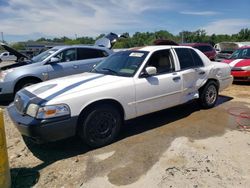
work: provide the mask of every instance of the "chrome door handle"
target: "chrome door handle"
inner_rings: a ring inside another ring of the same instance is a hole
[[[180,80],[182,78],[179,76],[175,77],[174,76],[173,80],[176,81]]]
[[[74,70],[75,69],[79,68],[79,66],[77,65],[73,65]]]

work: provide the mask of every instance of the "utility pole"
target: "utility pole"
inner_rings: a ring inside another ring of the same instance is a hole
[[[2,42],[4,42],[3,33],[2,31],[1,34]]]

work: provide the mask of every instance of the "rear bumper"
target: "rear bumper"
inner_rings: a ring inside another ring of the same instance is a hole
[[[7,109],[10,117],[16,127],[22,135],[30,137],[36,141],[40,143],[48,142],[53,141],[59,140],[73,136],[76,134],[77,121],[78,117],[71,117],[55,118],[48,120],[38,120],[32,117],[27,115],[23,115],[17,112],[17,111],[13,104],[11,104]]]
[[[231,74],[229,77],[221,79],[220,82],[220,86],[219,91],[221,91],[230,86],[230,84],[231,86],[233,81],[233,77]]]
[[[232,76],[233,74],[234,80],[235,81],[250,81],[250,71],[231,71]]]

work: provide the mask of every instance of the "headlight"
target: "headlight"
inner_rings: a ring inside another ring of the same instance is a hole
[[[42,107],[37,106],[39,105],[34,104],[30,104],[27,109],[26,114],[32,116],[32,117],[36,117],[38,119],[46,119],[58,117],[69,115],[70,115],[70,108],[65,104],[54,105],[50,105]]]
[[[32,116],[32,117],[36,117],[39,107],[38,105],[34,104],[30,104],[27,109],[26,114]]]
[[[9,70],[0,71],[0,82],[3,82],[7,74],[13,71],[15,69],[7,69]]]

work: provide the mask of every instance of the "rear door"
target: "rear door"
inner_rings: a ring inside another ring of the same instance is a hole
[[[93,67],[96,64],[102,61],[105,57],[109,56],[109,54],[107,51],[100,49],[90,48],[84,47],[80,47],[78,48],[77,49],[77,61],[73,62],[73,65],[74,69],[78,69],[76,71],[80,73],[83,72],[90,71]]]
[[[182,90],[183,88],[182,98],[181,103],[183,103],[198,97],[198,89],[202,82],[206,76],[206,74],[203,62],[199,55],[197,54],[195,50],[188,48],[175,48],[175,50],[179,63],[180,67],[179,68],[179,73],[183,81]]]
[[[154,66],[157,70],[157,74],[153,76],[145,77],[142,76],[136,79],[135,78],[136,96],[136,107],[138,116],[157,111],[179,104],[182,88],[182,80],[178,72],[175,72],[175,63],[170,49],[167,50],[160,50],[153,53],[149,59],[147,63],[145,68],[148,66]]]

